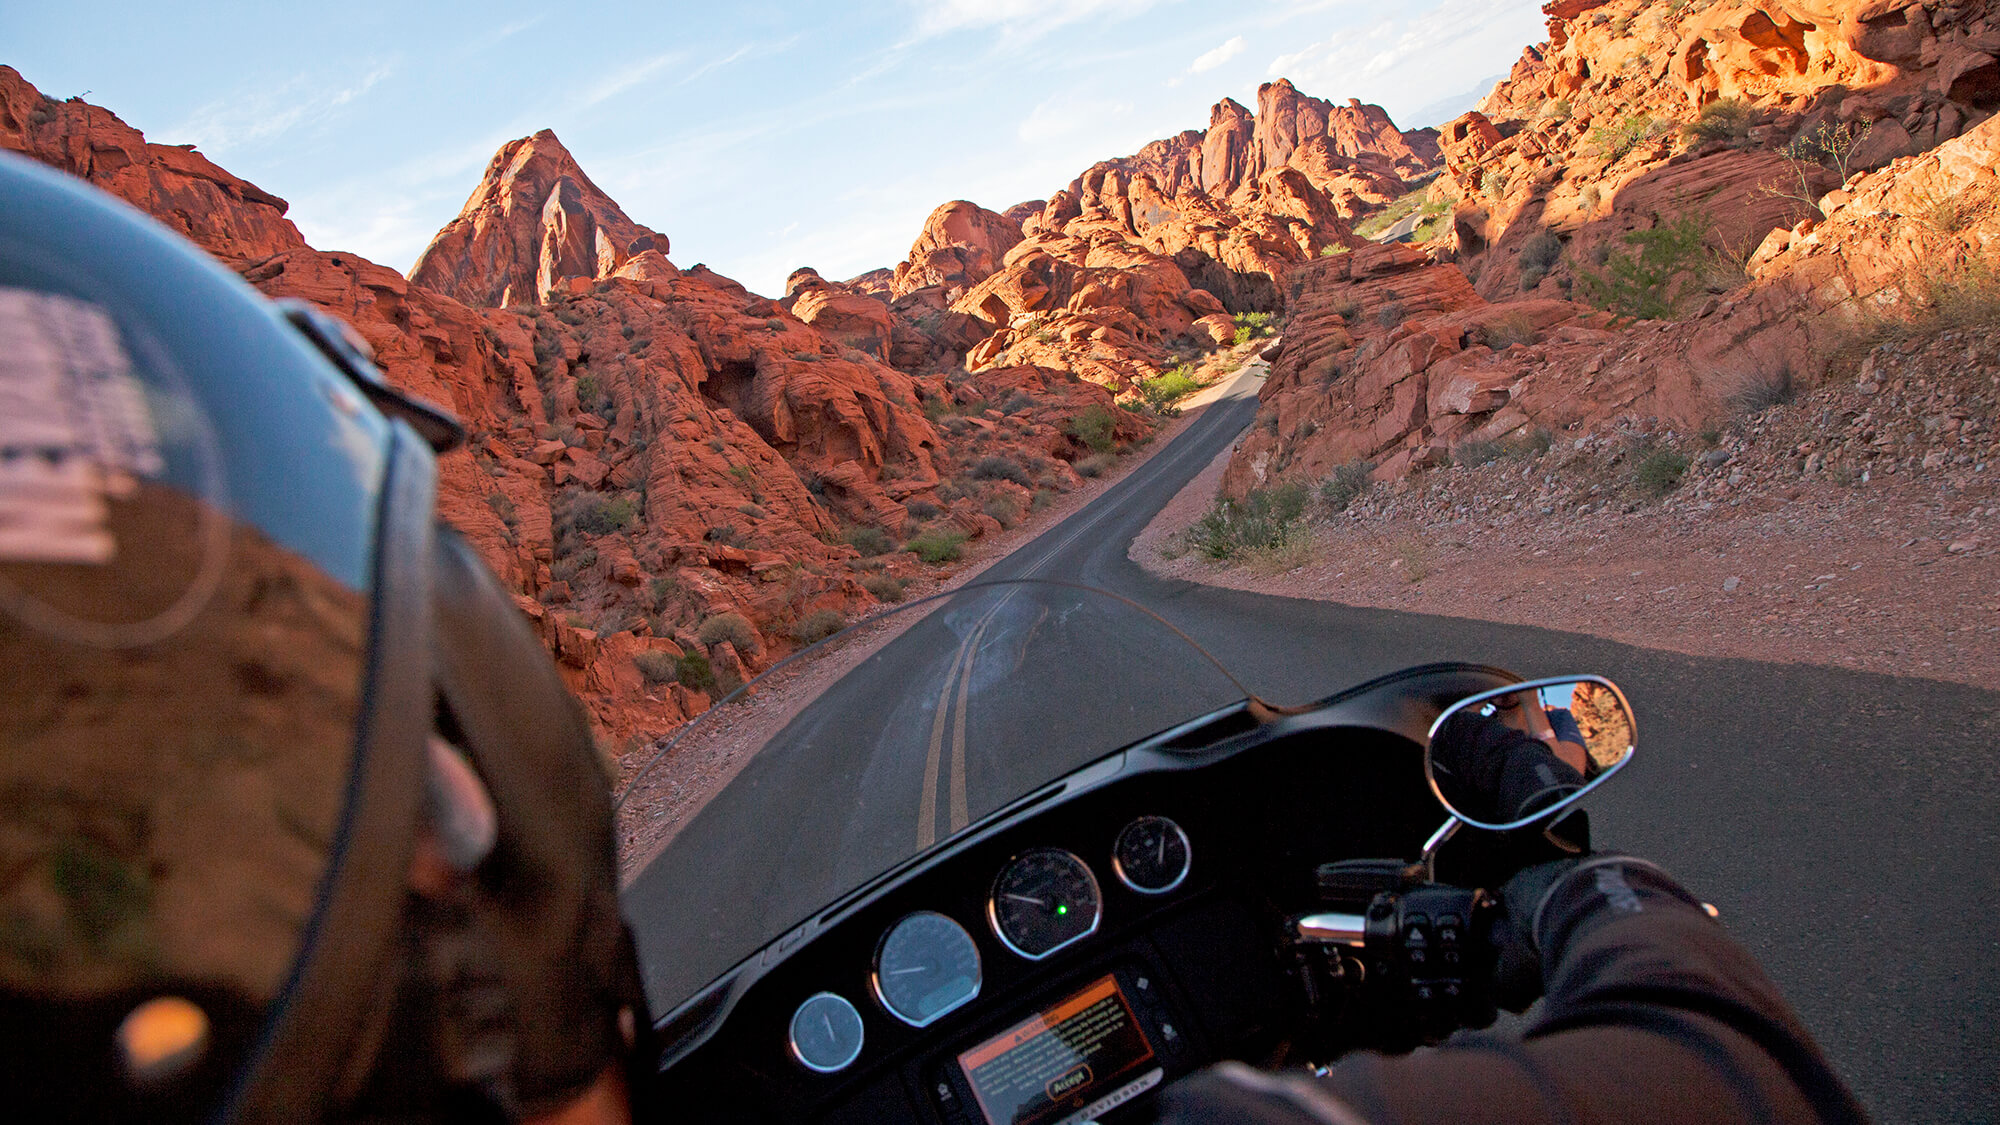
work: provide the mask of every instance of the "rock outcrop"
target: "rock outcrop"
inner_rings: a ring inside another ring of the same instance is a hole
[[[475,306],[503,307],[543,304],[560,284],[586,284],[612,276],[639,256],[658,256],[633,267],[653,277],[671,276],[673,269],[665,259],[670,244],[667,237],[635,223],[592,182],[551,130],[505,144],[495,155],[458,217],[439,232],[413,265],[411,282]]]
[[[882,362],[893,342],[877,299],[803,275],[785,304],[760,297],[702,267],[681,271],[665,259],[666,239],[626,219],[547,132],[505,145],[463,213],[427,250],[420,273],[466,299],[421,285],[353,254],[310,248],[284,216],[284,202],[227,173],[190,149],[152,144],[101,107],[45,99],[14,71],[0,66],[0,145],[87,178],[175,227],[268,294],[308,299],[355,325],[394,384],[455,411],[471,433],[467,448],[440,458],[439,507],[509,586],[608,739],[618,746],[657,734],[706,706],[734,675],[752,674],[837,622],[891,599],[925,567],[895,545],[923,531],[972,537],[993,532],[1079,479],[1071,463],[1145,436],[1147,420],[1114,407],[1111,394],[1068,373],[1027,367],[914,377]]]
[[[1433,131],[1400,132],[1379,107],[1321,102],[1282,80],[1261,87],[1257,113],[1227,98],[1213,108],[1209,128],[1150,143],[1134,156],[1098,163],[1046,200],[1017,204],[1002,215],[959,201],[934,211],[894,277],[892,362],[911,371],[946,362],[978,370],[1024,363],[1066,370],[1130,397],[1141,383],[1193,354],[1234,338],[1228,314],[1275,310],[1286,272],[1321,255],[1365,244],[1351,233],[1347,220],[1409,190],[1409,181],[1434,173],[1440,159]]]
[[[1934,8],[1892,1],[1734,0],[1676,10],[1622,0],[1550,2],[1550,42],[1531,48],[1479,109],[1446,125],[1439,139],[1447,174],[1431,190],[1455,199],[1449,232],[1424,249],[1365,250],[1292,269],[1285,348],[1265,389],[1262,417],[1228,469],[1225,486],[1236,495],[1279,479],[1303,479],[1363,460],[1380,480],[1451,459],[1464,443],[1540,442],[1634,418],[1685,432],[1711,425],[1741,403],[1819,379],[1842,345],[1869,322],[1920,310],[1991,274],[2000,242],[1999,95],[1982,78],[2000,50],[2000,28],[1984,3]]]

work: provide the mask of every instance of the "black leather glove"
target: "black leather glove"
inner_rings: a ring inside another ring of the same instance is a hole
[[[1493,997],[1497,1006],[1516,1013],[1523,1011],[1542,995],[1544,984],[1540,952],[1532,929],[1537,911],[1557,883],[1577,867],[1580,856],[1528,866],[1509,879],[1499,892],[1502,911],[1495,916],[1488,937],[1496,952]]]

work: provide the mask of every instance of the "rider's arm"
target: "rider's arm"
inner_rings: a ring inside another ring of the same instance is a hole
[[[1454,807],[1491,822],[1513,821],[1547,806],[1585,783],[1581,773],[1552,753],[1547,744],[1494,718],[1466,711],[1447,720],[1433,740],[1432,767],[1441,790]]]
[[[1487,1033],[1458,1035],[1437,1048],[1394,1058],[1361,1052],[1343,1059],[1323,1080],[1265,1074],[1234,1066],[1212,1069],[1167,1091],[1164,1120],[1374,1123],[1445,1121],[1802,1122],[1865,1120],[1864,1114],[1758,964],[1680,887],[1651,864],[1616,856],[1584,859],[1553,885],[1531,914],[1547,990],[1543,1009],[1520,1038]]]

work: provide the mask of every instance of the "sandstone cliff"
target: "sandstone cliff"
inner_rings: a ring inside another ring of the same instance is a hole
[[[665,259],[666,238],[630,222],[547,132],[508,144],[496,157],[462,215],[439,234],[418,269],[446,294],[349,253],[311,249],[284,215],[285,204],[185,148],[152,144],[101,107],[45,99],[13,69],[0,66],[0,145],[86,178],[176,228],[268,294],[306,298],[357,326],[393,383],[456,411],[472,434],[467,449],[440,458],[440,513],[467,536],[508,585],[602,728],[617,743],[657,734],[708,705],[715,692],[880,601],[900,598],[903,583],[927,568],[896,545],[926,534],[933,543],[993,532],[1079,479],[1071,463],[1144,436],[1146,420],[1113,407],[1110,393],[1060,372],[1027,367],[915,377],[884,364],[878,319],[833,298],[808,303],[799,315],[701,267],[682,272]]]
[[[1379,107],[1331,103],[1302,95],[1287,80],[1263,85],[1256,113],[1227,98],[1214,107],[1209,128],[1150,143],[1134,156],[1100,162],[1050,198],[1015,205],[1001,214],[958,200],[933,212],[886,291],[863,277],[839,287],[844,294],[885,296],[892,315],[890,360],[909,371],[948,363],[979,371],[1024,363],[1068,371],[1130,398],[1144,380],[1234,337],[1233,314],[1275,310],[1289,269],[1359,243],[1347,221],[1407,191],[1413,182],[1436,172],[1440,158],[1434,131],[1400,132]],[[797,307],[818,315],[819,297]]]
[[[1289,278],[1287,344],[1264,391],[1264,415],[1230,466],[1224,488],[1238,495],[1277,479],[1303,479],[1364,460],[1381,480],[1449,460],[1464,442],[1542,441],[1627,418],[1650,418],[1683,432],[1711,425],[1744,402],[1812,383],[1865,324],[1932,304],[1965,277],[1991,272],[2000,228],[1992,114],[2000,105],[2000,28],[1984,3],[1953,5],[1725,0],[1675,9],[1625,0],[1550,2],[1550,41],[1530,49],[1479,110],[1447,124],[1440,139],[1447,174],[1430,190],[1452,206],[1449,231],[1424,249],[1376,248],[1294,268]]]

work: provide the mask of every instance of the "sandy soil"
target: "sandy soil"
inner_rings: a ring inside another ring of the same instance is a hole
[[[1133,544],[1132,558],[1156,572],[1221,586],[1367,606],[1551,627],[1694,655],[1816,664],[2000,688],[2000,462],[1991,461],[1991,394],[2000,377],[1962,370],[1938,382],[1915,370],[1905,379],[1832,388],[1745,420],[1713,443],[1684,439],[1691,460],[1683,483],[1665,500],[1635,495],[1626,483],[1637,451],[1671,447],[1671,435],[1613,432],[1483,466],[1437,470],[1372,488],[1342,512],[1313,504],[1310,547],[1239,563],[1216,563],[1187,548],[1184,532],[1211,506],[1227,453],[1192,483]]]

